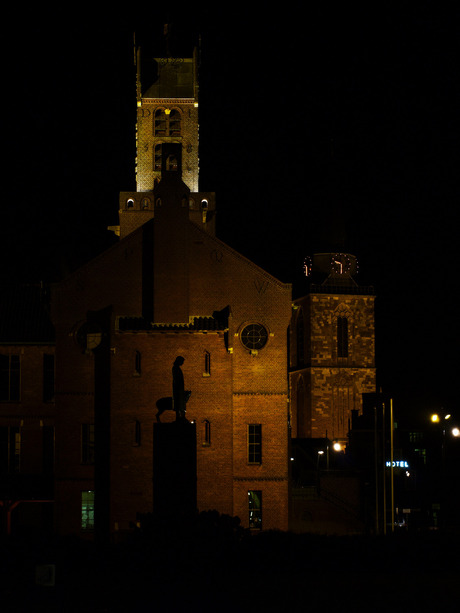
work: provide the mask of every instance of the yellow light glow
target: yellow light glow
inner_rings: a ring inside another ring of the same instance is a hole
[[[438,414],[435,414],[431,415],[431,421],[434,423],[438,423],[440,420],[440,418]]]
[[[333,445],[333,449],[336,451],[342,451],[342,446],[339,442],[335,442]]]
[[[460,429],[458,427],[454,427],[452,430],[452,435],[456,437],[459,437],[460,435]]]

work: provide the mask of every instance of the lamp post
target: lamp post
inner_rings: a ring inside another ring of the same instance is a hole
[[[432,423],[440,426],[441,430],[441,504],[440,506],[442,523],[445,528],[446,522],[446,446],[446,434],[447,426],[451,419],[452,415],[449,413],[441,414],[437,413],[433,413],[430,418]],[[460,436],[460,429],[456,426],[452,426],[449,431],[450,435],[456,438]]]

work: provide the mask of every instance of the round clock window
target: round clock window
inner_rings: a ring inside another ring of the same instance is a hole
[[[266,345],[268,338],[268,332],[265,327],[261,324],[256,323],[252,323],[245,326],[242,331],[240,335],[241,341],[246,348],[250,350],[257,350],[262,348]]]

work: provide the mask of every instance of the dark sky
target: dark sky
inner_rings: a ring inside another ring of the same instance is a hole
[[[9,154],[4,186],[1,235],[3,280],[51,280],[110,245],[113,238],[105,227],[117,223],[118,191],[134,190],[135,98],[133,31],[146,59],[164,53],[163,22],[172,22],[172,50],[190,49],[201,33],[200,112],[200,189],[217,192],[218,236],[283,281],[292,282],[301,293],[303,257],[339,247],[359,257],[359,282],[376,287],[378,382],[394,398],[397,411],[447,408],[455,413],[459,337],[457,313],[459,120],[458,113],[460,93],[457,60],[458,14],[399,1],[392,10],[388,5],[338,13],[330,4],[298,14],[292,8],[275,14],[264,9],[189,9],[185,15],[158,14],[147,8],[138,19],[124,13],[117,18],[51,17],[38,11],[26,24],[18,14],[3,38],[3,133]]]

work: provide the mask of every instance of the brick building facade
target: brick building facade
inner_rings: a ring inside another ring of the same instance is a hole
[[[196,502],[196,508],[239,516],[244,526],[259,529],[288,529],[288,395],[286,338],[291,314],[291,286],[276,279],[215,237],[215,196],[198,192],[198,91],[193,60],[159,60],[158,81],[143,94],[138,81],[137,192],[120,194],[119,226],[113,229],[121,237],[117,244],[59,283],[53,291],[53,320],[56,330],[56,517],[60,533],[77,533],[93,531],[107,537],[117,530],[129,530],[144,513],[178,511],[174,506]],[[178,355],[183,358],[182,371],[186,390],[192,391],[186,406],[186,421],[177,420],[171,405],[173,394],[172,367]],[[182,470],[174,471],[174,455],[182,456]],[[191,499],[180,498],[192,482]],[[158,407],[168,407],[157,419]]]

